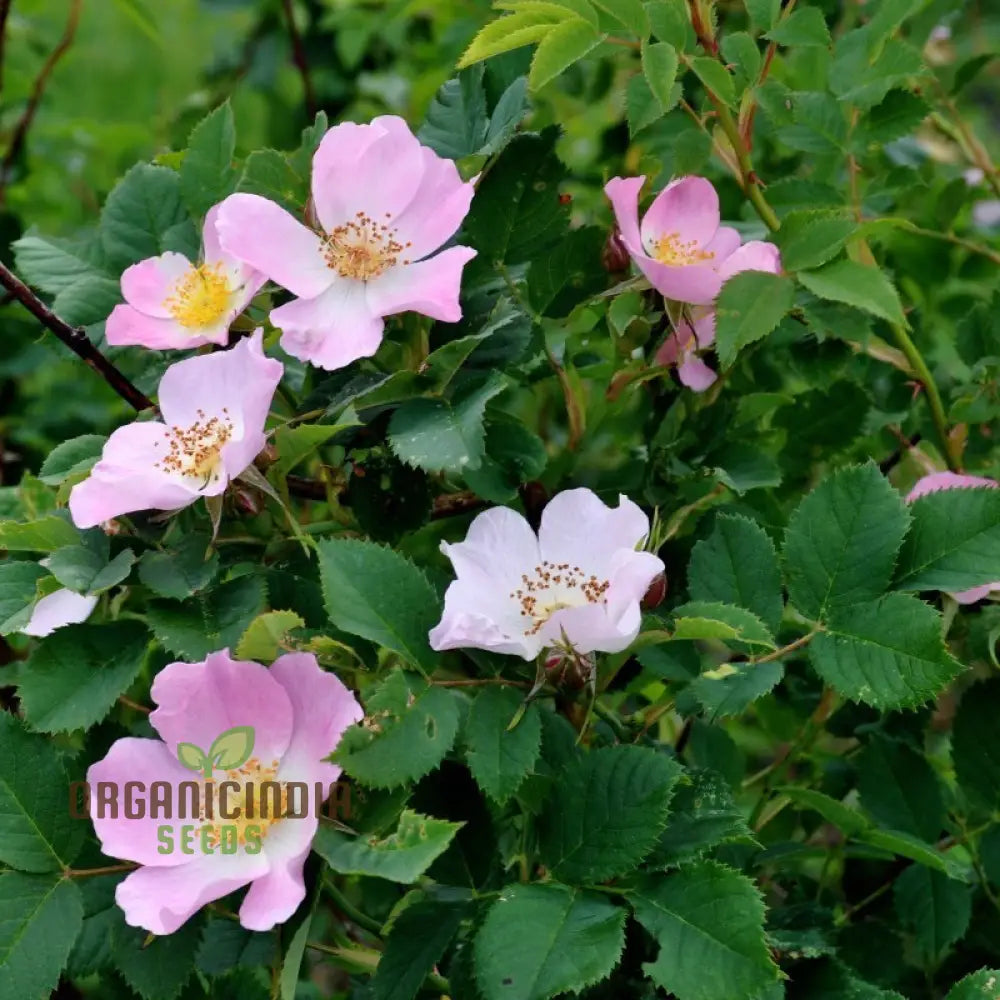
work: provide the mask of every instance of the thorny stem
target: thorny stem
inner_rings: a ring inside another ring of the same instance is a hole
[[[293,5],[293,0],[282,0],[283,8],[287,22],[292,49],[293,59],[302,80],[306,107],[311,120],[315,118],[318,108],[313,87],[310,70],[302,38],[295,21]]]
[[[754,664],[759,664],[771,662],[780,658],[805,646],[812,641],[813,638],[824,629],[818,626],[807,634],[765,656],[753,660]]]
[[[73,43],[79,22],[82,6],[82,0],[71,0],[70,11],[62,37],[45,62],[35,81],[25,109],[15,127],[9,148],[0,167],[0,201],[2,201],[5,187],[9,177],[10,169],[20,154],[49,80],[57,64]],[[0,39],[3,32],[10,3],[5,0],[0,12]]]
[[[528,682],[503,678],[480,678],[478,679],[431,680],[431,685],[442,687],[466,687],[489,686],[506,686],[528,689],[532,686]]]
[[[0,284],[48,329],[95,371],[100,374],[116,393],[137,411],[154,408],[153,402],[144,394],[111,362],[94,346],[82,328],[72,327],[59,317],[4,265],[0,262]]]

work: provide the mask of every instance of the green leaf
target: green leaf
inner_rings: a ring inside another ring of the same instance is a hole
[[[742,348],[763,338],[773,331],[792,306],[795,284],[786,276],[760,271],[744,271],[733,276],[724,283],[716,304],[716,345],[720,360],[725,369],[731,366]]]
[[[694,546],[688,568],[688,588],[693,601],[715,602],[742,607],[756,615],[774,633],[779,626],[783,611],[782,580],[774,545],[767,533],[756,523],[743,516],[726,514],[717,516],[712,534]]]
[[[607,275],[601,263],[601,254],[607,235],[600,227],[586,226],[572,231],[547,254],[532,261],[527,274],[528,300],[538,313],[553,317],[567,316],[578,305],[581,299],[603,290],[607,282]]]
[[[25,562],[6,559],[0,562],[0,635],[5,635],[23,628],[30,620],[32,608],[36,598],[38,582],[48,574],[46,569],[33,562]]]
[[[290,629],[305,627],[305,622],[296,612],[279,610],[265,613],[255,618],[241,638],[236,648],[236,657],[270,663],[282,653],[282,645]]]
[[[201,940],[202,928],[201,921],[196,918],[188,921],[176,931],[168,935],[157,936],[150,940],[150,936],[144,929],[127,927],[116,930],[113,943],[115,964],[130,987],[145,1000],[174,1000],[194,972],[195,957]]]
[[[906,869],[896,881],[893,888],[895,908],[902,924],[915,932],[917,943],[933,962],[953,943],[962,938],[968,928],[972,911],[972,896],[970,887],[922,865],[916,864]]]
[[[937,850],[931,845],[905,832],[870,828],[862,832],[859,837],[863,842],[901,857],[905,857],[931,869],[945,874],[950,878],[964,881],[969,881],[970,873],[962,863]]]
[[[802,285],[818,297],[847,304],[871,313],[892,323],[905,326],[906,321],[897,291],[887,277],[878,268],[868,267],[851,260],[841,260],[827,265],[819,270],[800,272],[798,278]]]
[[[626,90],[626,113],[630,137],[634,136],[664,116],[666,110],[651,89],[644,75],[636,74],[629,79]],[[676,97],[680,97],[679,89]]]
[[[486,456],[478,469],[464,471],[465,482],[475,494],[494,503],[506,504],[515,499],[521,484],[540,477],[547,466],[548,455],[544,442],[519,420],[499,410],[491,414],[486,427]]]
[[[257,194],[269,198],[296,215],[300,212],[308,192],[308,185],[291,166],[285,155],[273,149],[259,149],[250,153],[245,162],[237,187],[239,191]]]
[[[821,9],[814,7],[796,9],[767,33],[765,37],[778,44],[787,47],[807,47],[811,46],[828,47],[831,42],[830,32]]]
[[[237,172],[233,164],[236,139],[234,118],[231,106],[227,100],[201,120],[191,133],[180,170],[180,190],[187,208],[194,216],[204,216],[208,210],[236,190]]]
[[[721,51],[726,62],[733,65],[738,90],[741,94],[746,88],[755,84],[758,78],[762,62],[761,53],[755,40],[745,31],[726,33],[721,44]]]
[[[541,818],[539,831],[540,851],[543,862],[556,878],[573,884],[602,882],[630,871],[651,851],[664,827],[673,787],[681,771],[675,760],[648,748],[633,746],[615,746],[592,751],[576,761],[558,775],[555,789]]]
[[[598,7],[613,17],[641,40],[645,40],[649,35],[651,30],[650,19],[641,0],[592,0]]]
[[[992,583],[998,579],[1000,566],[1000,490],[989,488],[962,488],[945,490],[924,495],[910,505],[913,525],[900,553],[896,584],[899,589],[961,591]]]
[[[283,476],[289,472],[338,433],[353,426],[359,426],[359,420],[329,425],[303,423],[292,428],[280,427],[275,431],[275,444],[279,457],[272,467],[276,475]]]
[[[427,671],[433,670],[439,660],[428,644],[428,634],[439,619],[440,601],[421,570],[399,553],[374,543],[351,539],[329,539],[318,544],[320,575],[327,611],[333,624],[343,631],[365,638],[398,654],[411,663]]]
[[[96,434],[85,434],[62,442],[53,449],[43,463],[39,472],[39,479],[48,485],[57,486],[68,480],[89,471],[100,456],[107,437]]]
[[[447,848],[462,824],[429,817],[404,808],[396,830],[384,837],[367,834],[354,836],[343,833],[328,826],[320,826],[313,845],[314,850],[338,873],[370,876],[406,884],[414,883]]]
[[[892,593],[877,600],[871,598],[861,604],[839,607],[831,616],[827,631],[817,635],[809,647],[810,662],[823,680],[845,697],[882,709],[908,708],[924,703],[944,689],[963,669],[951,656],[943,642],[941,617],[932,607],[911,596]]]
[[[830,88],[841,102],[867,109],[881,102],[887,93],[895,87],[909,85],[912,77],[920,75],[926,71],[919,49],[899,38],[890,39],[884,46],[876,46],[874,54],[872,48],[874,39],[869,25],[844,34],[836,43],[834,58],[829,71]]]
[[[480,467],[484,454],[485,434],[483,422],[486,404],[507,387],[506,377],[495,371],[482,383],[471,389],[464,389],[451,400],[436,398],[423,398],[406,402],[393,413],[389,426],[388,439],[395,454],[404,462],[427,471],[461,472]]]
[[[730,106],[734,104],[736,99],[735,85],[732,76],[723,64],[714,58],[706,56],[699,56],[690,59],[690,67],[705,87],[709,91],[725,105]]]
[[[843,468],[829,476],[801,502],[789,520],[783,553],[790,599],[803,614],[819,620],[833,610],[873,599],[885,591],[891,578],[895,559],[908,525],[909,518],[903,500],[873,464]]]
[[[1000,969],[982,969],[965,977],[954,987],[948,993],[945,1000],[990,1000],[989,996],[990,992],[995,990],[1000,979]]]
[[[101,239],[109,267],[118,272],[132,264],[174,248],[169,245],[169,231],[188,218],[181,199],[180,176],[168,168],[139,163],[129,170],[107,198],[101,217]]]
[[[137,677],[144,661],[149,641],[149,634],[143,624],[135,621],[122,621],[100,625],[74,625],[59,629],[39,643],[20,676],[19,691],[26,720],[33,729],[50,733],[66,732],[88,728],[101,721]]]
[[[446,689],[426,684],[418,678],[397,668],[388,675],[366,702],[366,723],[347,729],[333,757],[349,775],[372,787],[389,788],[417,780],[435,768],[453,745],[459,725],[459,710],[454,695]]]
[[[954,720],[952,735],[952,757],[959,787],[972,799],[994,810],[1000,805],[1000,728],[996,724],[1000,707],[1000,680],[994,679],[968,688],[965,692]]]
[[[567,68],[582,58],[602,41],[602,37],[591,24],[582,18],[575,17],[564,21],[556,26],[541,39],[533,57],[528,78],[529,88],[533,91],[537,91],[557,77]]]
[[[244,725],[229,728],[215,738],[208,752],[208,756],[214,767],[220,770],[232,770],[240,767],[249,759],[253,752],[255,738],[254,727]]]
[[[177,753],[178,761],[186,768],[193,771],[211,770],[212,764],[211,758],[195,745],[187,742],[178,742],[177,747]]]
[[[562,20],[576,18],[575,14],[568,8],[559,13],[555,4],[547,4],[544,9],[526,8],[494,20],[479,31],[457,63],[457,68],[461,70],[498,54],[541,41]]]
[[[677,51],[684,51],[692,47],[694,36],[685,0],[646,0],[645,5],[651,24],[653,35],[661,41],[670,43]]]
[[[682,774],[670,803],[670,809],[666,825],[646,863],[649,868],[669,868],[696,857],[722,844],[738,842],[751,844],[755,842],[743,814],[734,801],[732,790],[724,777],[716,771],[689,768]]]
[[[93,236],[77,240],[67,240],[31,233],[11,243],[18,272],[25,282],[50,294],[56,295],[87,279],[97,276],[105,276],[103,256],[99,241]]]
[[[775,23],[781,10],[781,0],[746,0],[746,8],[752,23],[758,30],[766,31],[770,29]]]
[[[0,976],[5,996],[13,1000],[41,1000],[55,990],[83,921],[83,909],[79,887],[70,880],[8,871],[0,874]]]
[[[77,856],[87,834],[87,823],[69,816],[68,777],[55,747],[43,737],[28,732],[18,718],[8,713],[0,713],[0,861],[27,872],[49,872],[69,866]]]
[[[734,664],[725,663],[703,673],[691,682],[688,688],[701,705],[705,713],[712,719],[740,714],[756,700],[771,691],[781,680],[784,675],[784,668],[780,662],[757,664],[747,662]]]
[[[515,727],[509,730],[510,724],[522,709],[523,698],[514,689],[499,686],[486,688],[475,698],[465,725],[464,735],[467,746],[466,758],[473,777],[486,794],[501,805],[512,796],[536,763],[541,748],[541,722],[536,704],[529,704]]]
[[[813,789],[794,786],[779,786],[776,790],[788,797],[800,807],[816,812],[848,836],[856,836],[862,834],[870,825],[868,820],[858,811],[836,799]]]
[[[63,516],[49,515],[34,521],[20,522],[5,520],[0,522],[0,549],[11,551],[25,551],[52,552],[67,545],[75,545],[79,540],[79,532]]]
[[[651,91],[657,99],[664,111],[669,110],[675,102],[673,96],[678,67],[678,57],[675,48],[666,41],[643,45],[641,57],[643,73]]]
[[[135,561],[135,553],[130,549],[124,549],[108,562],[107,555],[107,540],[101,535],[102,547],[85,544],[68,546],[57,550],[46,560],[50,571],[63,586],[80,593],[99,594],[118,584],[128,577]]]
[[[147,587],[161,597],[182,600],[207,587],[217,573],[219,565],[218,553],[210,549],[210,537],[192,533],[183,537],[176,547],[164,552],[146,551],[139,562],[139,579]]]
[[[867,744],[858,762],[858,787],[862,806],[883,826],[908,833],[928,842],[935,842],[945,825],[946,811],[938,777],[926,758],[905,744],[877,737]]]
[[[202,660],[210,653],[222,648],[234,648],[253,620],[262,611],[266,598],[265,583],[260,577],[247,575],[227,582],[180,603],[160,601],[150,602],[147,609],[147,619],[159,643],[167,650],[193,662]]]
[[[772,635],[757,616],[742,608],[715,602],[692,601],[676,609],[671,614],[675,616],[673,639],[717,639],[727,642],[740,642],[757,648],[774,649],[775,645]]]
[[[430,105],[423,125],[417,134],[420,141],[443,157],[456,160],[477,153],[485,145],[488,126],[486,95],[483,85],[483,66],[472,66],[442,85]]]
[[[856,221],[847,217],[812,211],[798,211],[790,213],[783,220],[777,237],[781,250],[782,264],[785,270],[791,272],[820,267],[838,254],[848,238],[857,228]]]
[[[576,992],[605,978],[618,962],[624,943],[624,911],[605,898],[552,883],[540,885],[515,885],[506,887],[491,907],[475,939],[476,980],[486,1000],[543,1000],[567,992]]]
[[[753,997],[779,977],[767,947],[763,927],[765,907],[758,890],[747,877],[713,861],[698,861],[666,877],[649,878],[631,897],[637,920],[652,934],[661,949],[655,962],[645,963],[642,969],[659,986],[683,1000],[731,1000],[735,997]]]

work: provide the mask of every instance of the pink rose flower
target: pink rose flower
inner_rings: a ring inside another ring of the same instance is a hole
[[[714,307],[693,305],[690,310],[693,326],[683,319],[657,351],[654,360],[655,365],[677,365],[679,378],[682,384],[696,392],[706,391],[717,379],[716,373],[699,357],[697,352],[708,348],[715,343],[716,313]],[[779,249],[772,243],[748,240],[719,265],[718,271],[723,283],[735,274],[750,270],[780,273],[781,265]]]
[[[355,360],[373,355],[382,341],[384,317],[411,310],[441,321],[454,322],[462,317],[458,299],[463,268],[476,251],[459,245],[435,253],[458,229],[468,211],[474,190],[471,182],[463,183],[453,162],[422,146],[402,118],[382,115],[367,125],[343,123],[327,131],[313,159],[312,203],[321,231],[312,230],[267,198],[240,193],[228,197],[219,207],[218,228],[222,246],[297,296],[270,313],[271,322],[283,331],[282,346],[291,356],[328,370],[341,368]]]
[[[337,677],[320,669],[313,654],[294,653],[281,656],[268,669],[252,661],[234,661],[224,649],[195,664],[171,663],[156,676],[151,694],[158,707],[148,718],[161,739],[125,738],[115,741],[105,757],[87,770],[91,817],[104,854],[142,865],[119,884],[115,895],[128,923],[160,935],[173,933],[202,906],[250,883],[239,913],[242,926],[263,932],[290,918],[305,896],[302,869],[318,824],[314,800],[314,783],[322,783],[324,793],[340,774],[340,767],[326,762],[346,728],[364,717],[360,704]],[[212,804],[211,816],[181,818],[179,784],[192,781],[205,788],[204,779],[178,762],[178,744],[191,744],[207,753],[217,737],[236,726],[253,728],[252,756],[238,767],[218,771],[200,805],[204,813],[206,797]],[[117,818],[99,814],[98,783],[117,786],[119,808]],[[152,782],[169,785],[172,808],[169,818],[152,814]],[[145,806],[142,818],[125,818],[126,783],[141,782],[144,788],[132,796]],[[297,815],[276,815],[262,782],[278,782],[281,806]],[[309,792],[304,805],[287,787],[288,782],[306,782]],[[185,827],[193,827],[186,839],[192,850],[184,853]],[[230,783],[222,801],[222,786]]]
[[[110,345],[139,345],[155,349],[187,349],[209,344],[226,345],[230,325],[251,301],[266,279],[236,256],[226,252],[219,244],[216,228],[217,205],[206,214],[203,230],[203,261],[196,265],[181,253],[169,252],[142,261],[126,269],[121,278],[121,291],[127,303],[116,306],[106,321],[106,338]]]
[[[20,631],[27,635],[35,637],[45,637],[57,629],[65,626],[84,622],[93,611],[99,600],[98,596],[82,595],[66,588],[61,588],[43,597],[35,604],[29,621]]]
[[[656,197],[639,224],[638,198],[646,177],[641,176],[630,178],[613,178],[604,189],[612,204],[623,243],[638,268],[656,289],[668,299],[696,305],[708,305],[716,298],[724,279],[719,266],[740,247],[740,237],[735,229],[721,226],[718,195],[710,182],[702,177],[690,176],[674,180]]]
[[[134,422],[116,430],[107,441],[101,457],[88,478],[73,488],[68,504],[73,521],[79,528],[88,528],[124,513],[149,509],[174,511],[193,503],[198,497],[222,494],[229,482],[249,466],[265,444],[264,426],[273,395],[284,370],[280,362],[264,357],[260,329],[230,350],[188,358],[170,366],[159,384],[158,399],[163,421]]]
[[[463,543],[441,545],[458,575],[447,590],[442,620],[430,633],[430,645],[437,650],[470,647],[517,655],[531,661],[544,649],[568,642],[578,654],[623,651],[637,636],[641,621],[640,603],[651,582],[665,569],[659,557],[637,549],[649,534],[649,520],[637,505],[622,495],[618,507],[609,509],[590,489],[580,488],[559,493],[544,509],[537,537],[525,519],[511,509],[499,506],[476,516]]]
[[[944,490],[982,487],[996,488],[1000,486],[995,480],[989,478],[964,475],[948,472],[939,472],[922,477],[914,486],[906,498],[907,502],[912,502],[928,494]],[[950,595],[960,604],[971,604],[983,599],[996,590],[1000,590],[1000,580],[992,583],[984,585]]]

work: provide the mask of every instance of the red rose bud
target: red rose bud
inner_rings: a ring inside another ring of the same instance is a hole
[[[630,256],[622,241],[619,228],[615,226],[609,233],[602,251],[601,259],[602,265],[607,272],[611,274],[623,273],[628,271],[630,262]]]
[[[254,516],[260,513],[263,508],[262,499],[261,495],[256,491],[237,484],[233,486],[232,493],[236,507],[249,515]]]
[[[591,653],[582,654],[570,649],[552,647],[544,655],[544,665],[552,683],[571,690],[580,690],[593,679],[596,667],[596,657]]]
[[[647,611],[652,610],[659,606],[663,601],[667,592],[667,579],[664,573],[660,573],[654,578],[646,592],[641,602],[641,608]]]

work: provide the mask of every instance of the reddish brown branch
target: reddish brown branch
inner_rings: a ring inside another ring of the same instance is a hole
[[[49,80],[58,62],[72,45],[78,27],[82,6],[82,0],[71,0],[70,10],[63,36],[48,57],[35,81],[25,109],[14,130],[10,145],[0,168],[0,200],[8,180],[10,171],[23,149],[28,133]]]
[[[94,346],[82,328],[72,327],[59,317],[4,265],[0,262],[0,284],[21,304],[109,384],[116,393],[138,411],[154,407],[153,402],[144,394],[112,363]]]
[[[292,50],[293,60],[299,72],[303,84],[305,101],[310,120],[314,119],[318,110],[309,67],[302,38],[295,22],[292,0],[283,0],[283,7],[287,21]]]

